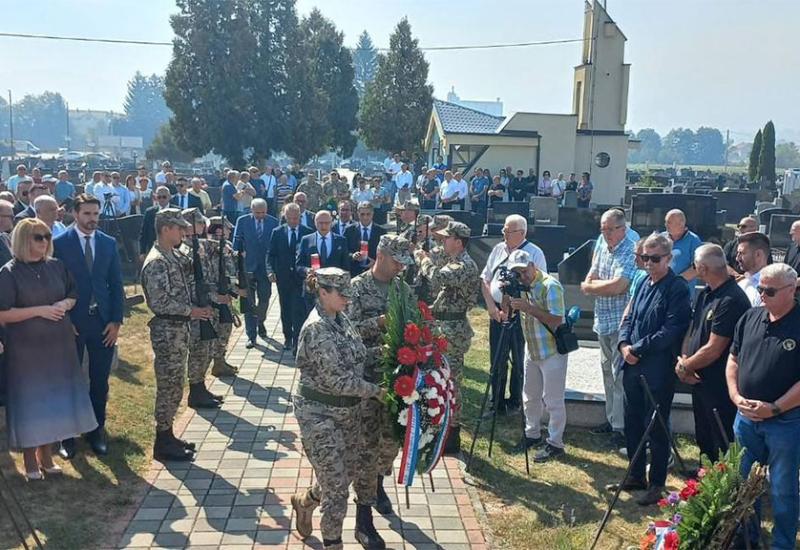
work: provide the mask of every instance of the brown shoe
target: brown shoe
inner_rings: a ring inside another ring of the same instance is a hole
[[[291,497],[291,503],[296,516],[296,527],[297,531],[304,540],[312,534],[313,528],[312,521],[314,509],[319,505],[319,501],[314,499],[310,489],[305,490],[297,493]]]
[[[238,369],[224,360],[224,358],[215,358],[213,364],[211,372],[213,376],[218,377],[233,376],[238,373]]]

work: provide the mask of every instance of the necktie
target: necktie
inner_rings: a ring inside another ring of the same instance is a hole
[[[85,259],[89,272],[91,273],[93,266],[93,254],[91,246],[91,236],[84,236],[85,240],[85,246],[84,251],[85,255]]]
[[[263,223],[262,221],[258,221],[257,224],[257,232],[259,239],[263,237]]]
[[[320,258],[326,260],[328,256],[327,245],[327,238],[325,237],[321,237],[320,250]]]
[[[362,240],[368,242],[369,240],[369,236],[367,227],[363,227]]]
[[[294,254],[296,251],[297,242],[296,229],[292,228],[291,231],[290,242],[289,244],[291,252]]]

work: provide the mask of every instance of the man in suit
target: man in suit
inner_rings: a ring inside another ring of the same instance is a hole
[[[333,223],[331,231],[335,234],[345,238],[345,231],[351,226],[356,224],[352,216],[352,205],[350,200],[343,200],[338,203],[338,220],[334,223]]]
[[[165,186],[160,186],[156,188],[154,195],[155,204],[147,209],[144,213],[139,242],[140,246],[140,260],[142,263],[156,240],[155,223],[155,217],[157,212],[170,206],[170,197],[169,189]]]
[[[74,204],[75,224],[54,240],[54,256],[61,260],[72,274],[78,289],[78,300],[69,315],[77,333],[76,342],[79,359],[83,360],[84,352],[88,353],[89,363],[90,398],[99,427],[85,436],[96,455],[104,456],[108,452],[105,429],[106,407],[109,386],[108,381],[113,360],[119,331],[123,320],[124,294],[120,262],[115,239],[97,230],[101,207],[99,199],[87,194],[77,196]],[[63,441],[59,452],[64,459],[71,459],[75,453],[75,443],[73,439]]]
[[[302,238],[296,259],[295,270],[301,281],[305,280],[311,268],[311,254],[318,254],[320,267],[338,267],[346,271],[350,270],[350,255],[345,239],[331,233],[332,216],[328,210],[321,210],[316,213],[314,221],[317,230],[313,233]],[[305,292],[305,284],[302,289],[306,300],[306,314],[313,308],[313,297]]]
[[[179,208],[182,210],[189,208],[197,208],[200,213],[204,215],[204,211],[202,201],[199,197],[189,193],[189,183],[186,177],[181,176],[177,180],[176,187],[178,192],[170,199],[170,204]]]
[[[251,214],[246,214],[238,218],[234,231],[234,250],[245,252],[245,268],[248,274],[250,287],[247,292],[253,306],[250,312],[245,315],[245,327],[248,340],[246,346],[249,350],[255,346],[257,333],[264,340],[267,336],[264,324],[271,293],[271,285],[267,271],[267,256],[269,252],[270,241],[272,232],[280,224],[275,217],[267,215],[267,202],[263,199],[258,198],[251,201]]]
[[[308,199],[305,193],[301,192],[296,192],[292,201],[300,207],[300,224],[315,230],[314,219],[314,214],[306,209]]]
[[[373,223],[374,209],[373,205],[366,200],[358,204],[358,214],[359,222],[348,227],[345,233],[345,237],[352,260],[350,271],[353,277],[369,269],[374,262],[380,237],[386,233],[385,229]],[[368,254],[366,258],[361,255],[360,250],[362,241],[366,241],[368,245]]]
[[[36,218],[36,212],[33,205],[36,198],[40,196],[48,194],[48,189],[46,185],[33,183],[28,188],[27,196],[20,197],[20,202],[24,197],[28,201],[24,208],[15,215],[16,222],[26,218]],[[23,194],[25,193],[26,186],[21,182],[18,187],[18,191]]]
[[[267,269],[270,281],[276,283],[278,292],[281,312],[281,320],[284,337],[284,351],[296,349],[299,332],[305,317],[304,312],[304,303],[302,299],[302,280],[295,274],[295,261],[297,250],[297,246],[302,238],[313,233],[312,229],[300,224],[300,207],[293,203],[288,203],[284,208],[283,215],[286,221],[272,232],[269,250]]]

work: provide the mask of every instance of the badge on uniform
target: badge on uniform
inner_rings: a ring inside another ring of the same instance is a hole
[[[795,340],[791,339],[787,339],[782,342],[782,346],[784,350],[788,351],[792,351],[796,348],[796,344]]]
[[[713,316],[714,312],[712,308],[711,310],[709,310],[706,316],[706,320],[709,321],[713,319]]]

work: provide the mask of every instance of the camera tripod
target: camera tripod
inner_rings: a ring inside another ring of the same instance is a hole
[[[489,377],[486,383],[481,406],[474,431],[465,469],[469,471],[473,460],[476,442],[480,434],[481,427],[488,402],[489,395],[492,385],[492,381],[500,366],[500,359],[509,337],[511,324],[520,320],[518,312],[514,317],[509,316],[502,324],[497,346],[490,367]],[[488,456],[491,457],[495,433],[497,414],[500,400],[504,392],[504,388],[498,383],[493,396],[494,404],[489,440]],[[521,428],[523,445],[525,454],[526,472],[530,475],[529,451],[526,441],[524,408],[521,412]]]

